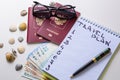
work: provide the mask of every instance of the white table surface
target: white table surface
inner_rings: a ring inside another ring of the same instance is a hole
[[[24,9],[27,10],[27,8],[33,4],[32,1],[34,0],[0,0],[0,42],[4,42],[4,46],[1,50],[0,48],[0,80],[27,80],[21,77],[22,70],[20,71],[15,71],[15,65],[18,63],[24,64],[26,62],[26,58],[31,51],[39,45],[40,44],[27,44],[26,41],[26,33],[27,31],[20,32],[18,28],[17,31],[13,33],[12,34],[9,30],[9,28],[11,25],[15,25],[18,27],[19,24],[23,22],[26,22],[27,24],[27,16],[23,17],[20,16],[20,11]],[[81,16],[83,16],[89,19],[107,27],[111,29],[116,32],[120,33],[120,0],[37,0],[40,2],[47,5],[52,1],[61,3],[62,4],[70,4],[76,6],[76,10],[80,12],[81,14]],[[111,63],[108,68],[106,72],[101,79],[102,80],[120,80],[120,75],[119,77],[120,71],[120,50],[118,50],[118,51],[115,55],[111,61]],[[24,54],[18,54],[17,58],[16,58],[15,62],[11,63],[8,63],[6,60],[5,55],[7,51],[11,51],[12,48],[17,49],[17,48],[20,44],[21,45],[25,46],[26,50]],[[10,37],[14,37],[16,41],[14,45],[10,45],[8,42],[9,38],[12,38]],[[23,36],[25,40],[21,43],[18,42],[17,39],[19,36]]]

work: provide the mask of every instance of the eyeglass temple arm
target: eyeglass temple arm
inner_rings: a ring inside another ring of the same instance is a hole
[[[40,3],[36,1],[32,1],[36,4],[38,4]]]
[[[66,6],[70,6],[70,8],[66,8],[66,9],[77,8],[75,6],[69,5],[63,5]],[[63,7],[63,6],[62,5],[62,7]]]
[[[43,6],[48,7],[53,10],[55,10],[57,8],[52,6],[47,6],[40,3],[36,1],[33,1],[36,5],[39,4]]]
[[[39,4],[43,6],[47,6],[45,5],[44,5],[36,1],[33,1],[36,5]]]

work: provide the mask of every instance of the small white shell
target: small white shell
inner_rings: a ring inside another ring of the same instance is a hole
[[[17,29],[16,25],[11,25],[9,28],[10,31],[13,32],[17,31]]]
[[[17,49],[20,54],[24,53],[25,51],[25,50],[24,46],[20,45]]]
[[[13,45],[15,43],[15,39],[14,38],[10,38],[8,42],[9,42],[9,44]]]

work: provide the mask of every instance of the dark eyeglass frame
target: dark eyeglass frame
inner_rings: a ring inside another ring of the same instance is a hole
[[[72,19],[76,17],[76,12],[74,8],[76,8],[74,6],[70,5],[66,5],[58,7],[59,8],[56,7],[44,5],[36,1],[32,1],[36,4],[32,7],[34,8],[32,10],[33,16],[40,18],[44,18],[49,19],[51,17],[56,17],[60,19],[69,19],[67,20]],[[39,10],[35,11],[35,7],[39,5],[42,6],[46,8],[46,10],[41,10],[37,11]],[[43,11],[48,11],[48,14],[50,15],[43,16],[39,16],[39,14]],[[70,15],[65,17],[60,16],[59,17],[57,13],[60,12],[60,11],[65,14],[66,14]],[[70,8],[73,12],[68,11]],[[51,13],[54,12],[54,14]]]

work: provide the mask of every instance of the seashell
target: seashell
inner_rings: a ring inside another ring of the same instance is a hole
[[[26,16],[27,15],[27,11],[26,10],[22,10],[20,13],[21,16]]]
[[[15,57],[17,56],[17,52],[13,49],[12,48],[12,52]]]
[[[55,3],[56,2],[51,2],[49,5],[53,7],[54,7]]]
[[[15,67],[16,71],[18,71],[22,69],[23,67],[23,65],[21,64],[17,64]]]
[[[22,37],[18,37],[18,41],[21,42],[25,39]]]
[[[10,38],[8,42],[10,43],[8,44],[12,44],[11,45],[15,43],[15,39],[14,38]]]
[[[19,46],[17,49],[20,54],[24,53],[25,52],[25,48],[23,46]]]
[[[17,31],[17,27],[15,25],[11,25],[9,28],[10,31],[13,32]]]
[[[10,52],[7,52],[6,55],[6,60],[9,62],[13,62],[15,59],[14,55]]]
[[[4,44],[2,43],[0,43],[0,48],[3,48]]]
[[[19,30],[21,31],[25,31],[27,27],[26,22],[25,24],[24,22],[19,25]]]

